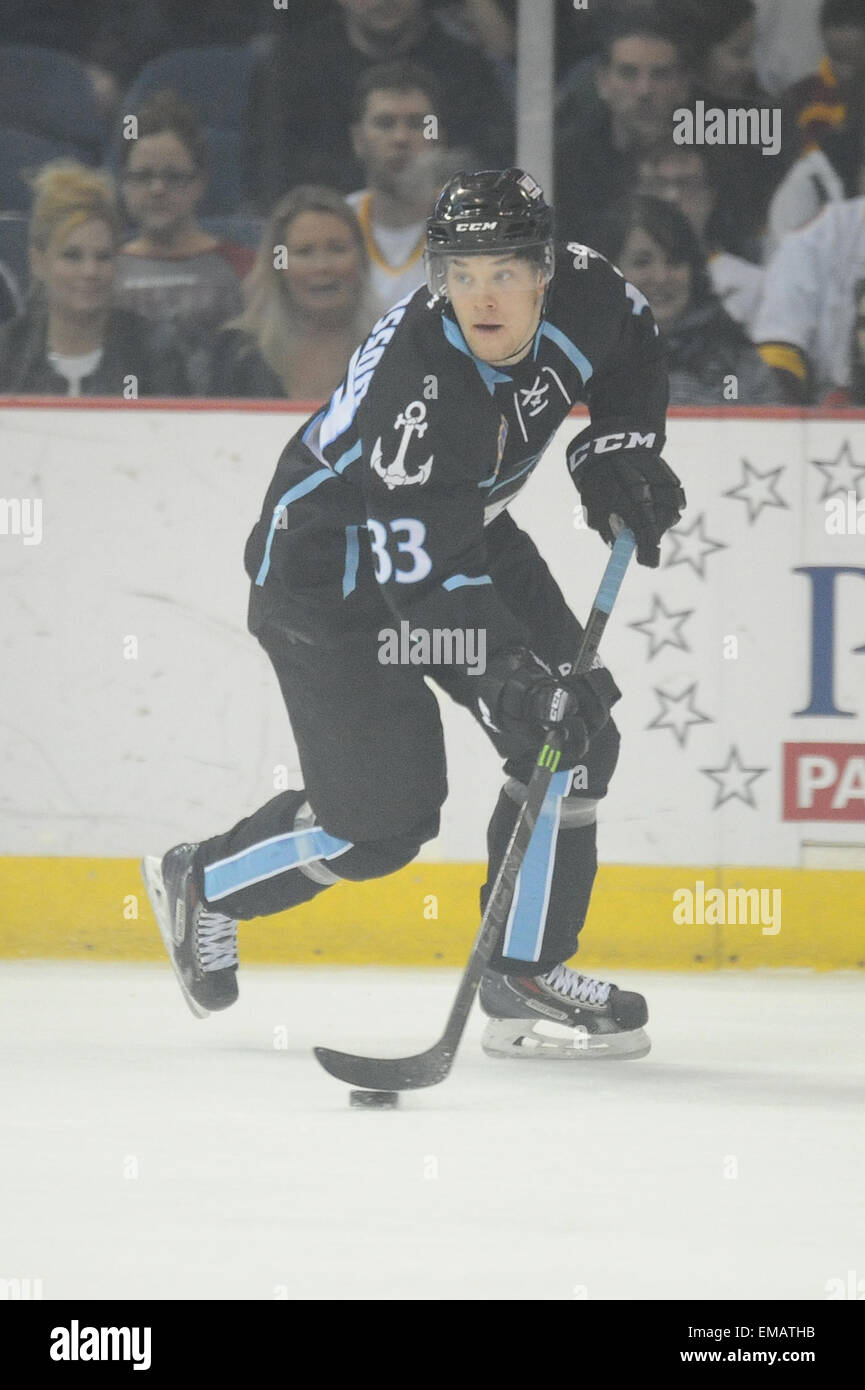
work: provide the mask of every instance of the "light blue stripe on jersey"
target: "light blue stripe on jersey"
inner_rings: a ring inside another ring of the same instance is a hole
[[[352,847],[350,842],[331,836],[319,826],[292,832],[266,840],[243,851],[206,867],[204,871],[204,892],[206,900],[213,902],[291,869],[317,860],[334,858]]]
[[[588,382],[593,374],[593,368],[591,363],[569,338],[560,329],[543,319],[539,331],[539,337],[545,336],[558,346],[580,373],[584,382]]]
[[[502,487],[509,486],[517,479],[536,466],[541,456],[541,452],[530,458],[526,464],[516,473],[494,482],[489,495],[491,496],[493,492]],[[485,483],[480,483],[479,487],[485,486]]]
[[[324,481],[337,475],[328,467],[325,467],[310,475],[283,495],[275,506],[261,565],[255,581],[256,585],[263,585],[269,571],[271,549],[275,532],[284,508],[294,501],[318,487]]]
[[[540,957],[553,874],[562,800],[567,792],[571,772],[565,771],[553,775],[518,877],[505,934],[503,954],[518,960],[535,961]]]
[[[443,314],[442,319],[443,331],[450,344],[472,359],[488,390],[492,394],[497,383],[512,383],[512,378],[499,371],[472,353],[465,341],[464,337],[457,323]]]
[[[334,466],[334,472],[341,475],[347,467],[360,456],[362,449],[362,443],[359,439],[353,446],[342,454],[337,462]]]
[[[357,574],[359,560],[359,533],[360,527],[356,525],[346,526],[346,559],[342,587],[342,592],[344,599],[355,590]]]
[[[492,580],[490,576],[486,575],[475,577],[470,577],[461,574],[452,576],[443,583],[442,587],[449,591],[453,590],[459,587],[492,584]]]

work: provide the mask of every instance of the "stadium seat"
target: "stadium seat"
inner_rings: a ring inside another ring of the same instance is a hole
[[[81,158],[81,152],[71,145],[10,127],[0,127],[0,212],[29,212],[32,200],[32,191],[24,176],[29,172],[34,172],[46,162],[60,158]]]
[[[200,208],[201,214],[231,214],[240,206],[245,196],[245,185],[243,171],[244,136],[241,132],[227,129],[206,128],[205,133],[209,151],[209,166],[207,178],[207,188]]]
[[[161,55],[144,66],[123,98],[122,111],[134,113],[149,96],[163,88],[170,88],[195,107],[200,120],[205,127],[242,131],[245,123],[251,73],[256,60],[254,51],[248,46],[213,45],[180,49]]]
[[[97,104],[93,87],[85,68],[75,57],[59,51],[30,45],[0,45],[0,126],[11,126],[44,138],[69,144],[78,158],[90,163],[99,159],[105,141],[105,125]]]

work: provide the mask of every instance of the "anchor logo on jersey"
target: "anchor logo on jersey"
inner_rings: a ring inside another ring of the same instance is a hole
[[[408,474],[405,469],[405,458],[413,433],[422,438],[428,427],[426,405],[418,400],[412,402],[395,418],[394,429],[404,430],[394,462],[382,467],[382,440],[380,436],[376,441],[371,456],[371,468],[382,478],[389,490],[399,486],[425,483],[429,478],[433,461],[432,454],[416,473]]]

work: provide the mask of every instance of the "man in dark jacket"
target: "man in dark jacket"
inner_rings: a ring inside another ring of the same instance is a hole
[[[671,140],[674,110],[687,102],[691,79],[685,68],[681,43],[672,28],[653,18],[642,16],[618,20],[608,25],[601,51],[597,76],[597,101],[572,122],[563,109],[556,138],[556,209],[560,224],[571,234],[595,244],[599,222],[608,207],[633,191],[640,159]]]
[[[271,54],[255,75],[251,97],[247,163],[251,198],[264,216],[280,196],[299,183],[326,184],[346,193],[363,186],[364,173],[351,146],[349,129],[353,116],[353,95],[358,78],[370,66],[397,58],[424,64],[441,83],[450,143],[471,151],[480,166],[496,167],[512,159],[513,118],[490,61],[481,52],[451,37],[427,11],[425,0],[339,0],[340,13],[326,15],[297,34],[287,15],[277,32]]]

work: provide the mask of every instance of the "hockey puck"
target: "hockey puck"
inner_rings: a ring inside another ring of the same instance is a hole
[[[351,1107],[358,1108],[396,1108],[399,1103],[399,1093],[394,1091],[362,1090],[352,1090],[349,1094],[349,1102]]]

